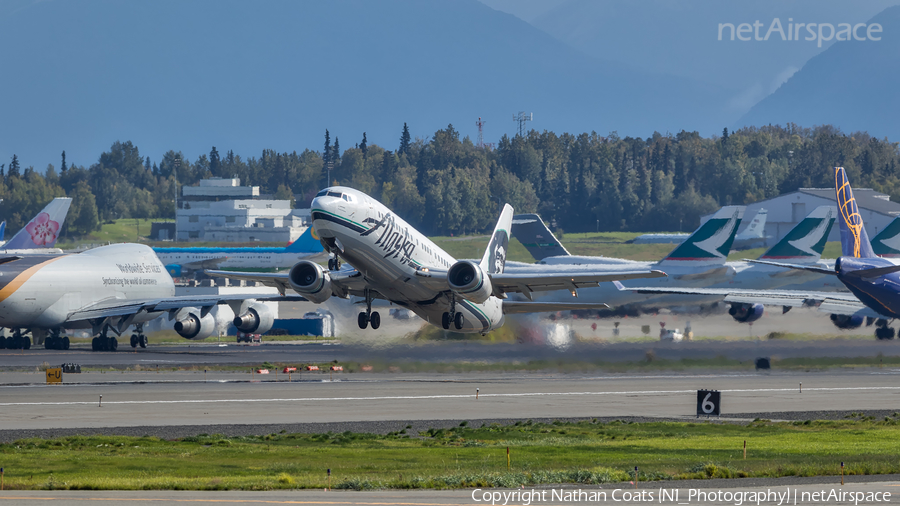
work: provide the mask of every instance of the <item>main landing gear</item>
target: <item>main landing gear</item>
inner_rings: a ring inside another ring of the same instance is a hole
[[[135,333],[131,335],[130,342],[132,348],[136,348],[139,346],[142,348],[146,348],[148,343],[148,338],[143,332],[143,324],[136,324],[135,327]]]
[[[54,329],[50,331],[50,335],[44,340],[44,345],[45,349],[64,350],[68,350],[70,346],[70,341],[67,335],[60,338],[60,329]]]
[[[442,326],[445,330],[449,330],[452,323],[457,330],[461,330],[465,324],[465,317],[463,313],[456,311],[456,303],[455,298],[451,298],[451,304],[450,311],[442,313]]]
[[[92,351],[117,351],[118,343],[116,336],[110,337],[107,336],[109,326],[105,325],[101,331],[99,336],[92,339]]]
[[[367,308],[365,312],[360,312],[358,316],[358,324],[360,329],[366,329],[369,324],[371,324],[372,329],[379,329],[381,321],[380,315],[377,311],[373,312],[371,308],[372,298],[370,292],[367,288],[365,291],[366,304]]]
[[[889,322],[885,319],[878,319],[875,323],[876,326],[875,335],[878,340],[889,340],[894,339],[895,335],[895,329],[888,326]]]
[[[13,335],[9,337],[0,337],[0,348],[13,349],[21,349],[26,350],[31,348],[31,339],[26,335],[24,335],[21,329],[13,329]]]

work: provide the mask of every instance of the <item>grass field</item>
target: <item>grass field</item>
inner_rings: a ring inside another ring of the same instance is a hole
[[[900,472],[897,453],[900,448],[900,415],[875,421],[861,414],[849,420],[781,423],[758,421],[745,425],[704,422],[693,423],[557,422],[550,424],[519,422],[514,425],[471,427],[464,421],[456,429],[433,429],[413,435],[404,430],[386,435],[345,433],[337,434],[273,434],[250,437],[201,436],[169,441],[153,437],[69,437],[50,440],[28,439],[0,445],[7,489],[231,489],[328,488],[327,468],[332,471],[330,486],[338,489],[401,488],[511,487],[547,483],[601,483],[629,481],[629,471],[638,465],[640,480],[837,475],[841,461],[847,474],[879,474]],[[745,440],[748,448],[746,461],[741,451]],[[510,448],[510,466],[507,470],[506,448]]]

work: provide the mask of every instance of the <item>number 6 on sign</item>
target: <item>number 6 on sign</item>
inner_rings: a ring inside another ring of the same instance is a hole
[[[697,390],[697,416],[705,415],[708,416],[720,416],[720,407],[721,393],[718,391],[712,390]]]

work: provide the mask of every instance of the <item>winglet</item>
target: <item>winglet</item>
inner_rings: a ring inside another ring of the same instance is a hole
[[[523,244],[537,262],[548,257],[561,256],[570,256],[570,254],[549,229],[538,214],[518,214],[513,217],[511,233]]]
[[[876,256],[869,241],[861,215],[846,173],[843,167],[835,167],[835,184],[837,204],[840,216],[840,225],[842,249],[843,256],[850,256],[858,258],[875,258]]]
[[[505,204],[494,230],[487,248],[480,263],[481,267],[487,272],[491,274],[502,273],[504,269],[508,250],[509,236],[509,232],[511,228],[514,209],[509,204]]]
[[[674,261],[683,262],[687,261],[710,265],[724,264],[728,255],[745,210],[745,206],[725,206],[718,210],[707,222],[702,224],[690,237],[674,249],[662,262],[668,263]]]
[[[626,289],[625,287],[620,281],[616,280],[612,282],[618,291],[625,291]]]
[[[815,262],[820,259],[837,214],[835,206],[820,206],[815,209],[795,226],[777,243],[759,257],[760,260],[785,260],[789,259],[795,262]]]
[[[2,248],[9,250],[24,249],[51,248],[55,246],[61,228],[73,199],[64,197],[54,199],[24,227],[11,238]]]

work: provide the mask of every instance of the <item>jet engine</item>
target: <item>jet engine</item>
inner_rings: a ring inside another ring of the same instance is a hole
[[[854,329],[860,327],[863,323],[864,319],[862,316],[830,314],[830,317],[833,324],[840,329]]]
[[[291,288],[312,302],[317,303],[322,303],[331,297],[332,293],[330,274],[323,269],[320,265],[310,261],[302,260],[295,264],[289,272],[289,281]]]
[[[733,317],[734,320],[743,323],[747,323],[755,321],[762,317],[764,313],[764,306],[761,304],[735,303],[730,306],[728,313]]]
[[[449,286],[453,292],[462,297],[476,303],[483,303],[489,298],[492,292],[492,286],[490,278],[488,274],[484,272],[480,265],[470,261],[459,261],[450,267],[447,276]]]
[[[205,339],[213,334],[216,329],[216,323],[215,318],[210,312],[201,317],[199,310],[193,309],[185,313],[182,313],[174,325],[174,330],[182,337],[193,340],[200,340]]]
[[[233,323],[237,330],[244,333],[257,334],[262,334],[271,329],[274,323],[274,317],[271,310],[266,305],[257,303],[249,306],[243,314],[234,318]]]

